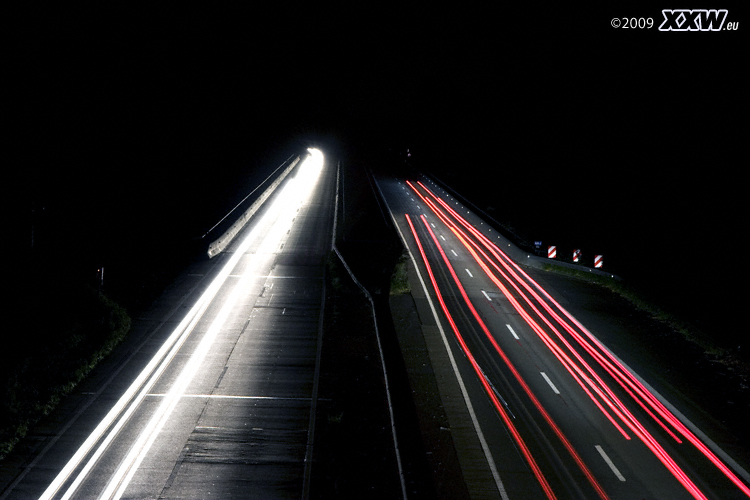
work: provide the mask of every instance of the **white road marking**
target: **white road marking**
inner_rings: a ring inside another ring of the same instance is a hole
[[[552,389],[556,394],[560,394],[559,390],[558,390],[546,374],[545,372],[540,372],[543,377],[547,382]]]
[[[437,325],[453,371],[460,387],[463,398],[481,445],[482,449],[498,490],[501,496],[502,500],[509,500],[508,496],[498,472],[495,462],[480,426],[480,425],[454,357],[434,304],[431,299],[429,292],[422,276],[419,271],[416,259],[409,249],[406,239],[394,218],[395,226],[400,236],[402,241],[405,245],[414,266],[417,271],[417,275]]]
[[[483,290],[481,290],[482,294],[486,297],[488,301],[492,301],[492,300],[487,293]]]
[[[447,241],[446,240],[443,235],[440,235],[440,237],[443,241]]]
[[[451,253],[452,251],[453,255],[457,257],[458,256],[456,252],[452,249],[451,248]]]
[[[437,227],[432,223],[429,224],[431,225],[433,229]]]
[[[469,276],[473,278],[473,274],[468,270],[470,269],[465,269]]]
[[[222,395],[208,394],[182,394],[181,397],[186,398],[196,398],[219,399],[239,399],[262,400],[287,400],[310,401],[312,398],[290,397],[257,396]],[[147,395],[149,397],[165,397],[169,394],[161,393],[152,393]]]
[[[626,480],[624,476],[620,472],[608,456],[604,451],[600,445],[595,445],[595,447],[599,453],[617,477],[621,482],[625,482]]]
[[[517,335],[509,324],[506,324],[507,327],[515,339],[519,340],[519,339],[518,335]]]

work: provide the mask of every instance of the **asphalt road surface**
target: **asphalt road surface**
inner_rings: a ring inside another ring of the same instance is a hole
[[[83,384],[83,392],[66,400],[46,429],[38,429],[31,443],[34,459],[25,465],[1,497],[9,499],[57,498],[304,498],[309,490],[321,337],[321,314],[324,298],[323,262],[331,247],[336,170],[314,153],[285,180],[228,249],[218,257],[197,264],[171,290],[172,303],[164,303],[135,321],[135,334]]]
[[[519,266],[502,252],[510,244],[491,229],[476,215],[427,179],[380,178],[377,182],[420,275],[436,324],[434,345],[442,347],[465,404],[463,410],[477,437],[474,450],[461,450],[467,443],[455,442],[459,457],[472,457],[470,476],[487,478],[493,487],[480,490],[484,498],[524,499],[537,498],[608,498],[615,499],[748,498],[748,474],[714,443],[649,386],[567,311]]]

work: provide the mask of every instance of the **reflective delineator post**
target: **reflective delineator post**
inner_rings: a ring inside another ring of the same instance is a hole
[[[556,246],[549,246],[548,249],[548,258],[550,258],[551,259],[556,258]]]
[[[601,268],[603,263],[603,255],[596,255],[594,261],[594,267],[597,268]]]
[[[577,249],[573,250],[573,262],[579,262],[579,260],[581,255],[581,251],[580,249]]]

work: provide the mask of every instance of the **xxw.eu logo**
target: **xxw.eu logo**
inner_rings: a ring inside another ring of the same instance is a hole
[[[676,9],[672,10],[666,9],[662,11],[664,19],[658,29],[661,31],[721,31],[729,11],[725,9],[715,10],[697,9],[693,10],[681,9]]]

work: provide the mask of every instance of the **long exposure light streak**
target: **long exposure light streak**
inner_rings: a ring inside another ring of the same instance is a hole
[[[205,291],[142,371],[75,453],[42,494],[39,500],[47,500],[53,498],[88,456],[86,463],[67,487],[62,498],[67,499],[72,497],[98,461],[174,358],[245,253],[259,236],[261,231],[291,206],[296,206],[309,195],[323,166],[323,155],[318,149],[309,149],[309,156],[298,168],[295,178],[290,179],[268,211],[240,244]],[[103,493],[107,497],[118,498],[124,491],[124,487],[142,459],[144,450],[148,450],[163,422],[172,410],[176,401],[194,374],[191,367],[190,371],[185,370],[157,413],[132,449],[128,458],[118,470],[118,479],[109,482],[112,487]],[[207,345],[197,349],[196,363],[210,344],[212,336],[210,331],[204,338]]]
[[[424,196],[413,183],[406,181],[409,186],[462,243],[490,279],[496,284],[513,306],[599,408],[626,438],[625,432],[586,388],[587,384],[624,424],[637,435],[688,491],[696,498],[706,498],[660,445],[616,396],[603,380],[536,305],[540,306],[585,352],[589,354],[646,413],[679,444],[683,441],[671,430],[676,431],[689,441],[749,498],[750,488],[676,417],[582,325],[498,247],[421,182],[416,184],[428,194]],[[510,285],[529,308],[554,334],[580,365],[575,364],[530,315],[520,305],[497,275]]]
[[[556,497],[549,484],[514,424],[499,400],[495,392],[468,348],[453,319],[445,303],[420,240],[411,219],[407,214],[406,219],[414,237],[441,307],[463,351],[473,368],[486,392],[521,451],[548,499],[555,499]]]
[[[504,362],[524,390],[527,395],[574,460],[600,498],[604,499],[608,498],[603,489],[565,435],[543,406],[504,351],[501,348],[476,310],[436,237],[423,215],[422,220],[426,228],[439,252],[461,295],[482,330]]]

